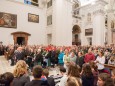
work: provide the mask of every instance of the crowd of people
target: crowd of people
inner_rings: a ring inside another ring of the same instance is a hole
[[[22,45],[23,46],[15,45],[9,45],[7,46],[2,46],[2,49],[0,46],[0,53],[7,54],[7,59],[10,60],[11,60],[11,66],[14,65],[16,65],[15,69],[13,74],[8,72],[5,73],[0,75],[0,86],[57,86],[55,85],[64,86],[72,86],[70,85],[77,86],[115,86],[115,47],[111,46],[103,46],[105,47],[99,46],[58,46],[50,45],[46,46],[38,45],[31,45],[26,46]],[[59,83],[57,84],[54,77],[50,77],[49,74],[49,69],[52,68],[56,68],[54,67],[59,67],[61,77]],[[33,80],[30,80],[30,78],[28,74],[28,70],[30,69],[34,78]]]

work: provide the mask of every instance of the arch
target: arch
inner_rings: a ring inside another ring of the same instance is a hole
[[[32,35],[26,32],[19,31],[11,33],[12,36],[13,34],[14,44],[16,44],[20,42],[21,45],[27,45],[28,43],[28,36],[30,36]]]
[[[78,25],[74,25],[72,29],[72,44],[75,45],[81,45],[80,35],[81,31],[80,27]]]
[[[72,31],[73,34],[76,34],[81,33],[81,30],[79,26],[78,25],[74,25]]]

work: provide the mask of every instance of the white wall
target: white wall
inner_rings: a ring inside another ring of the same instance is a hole
[[[3,44],[7,44],[9,43],[13,44],[14,43],[13,40],[13,36],[10,34],[13,32],[19,31],[23,31],[31,34],[31,35],[28,40],[28,44],[46,44],[45,40],[46,38],[46,32],[45,34],[46,30],[45,32],[46,29],[45,24],[46,26],[45,10],[42,9],[37,7],[31,6],[30,6],[23,4],[15,2],[13,2],[6,0],[0,0],[0,12],[10,13],[12,14],[16,14],[17,16],[17,29],[12,28],[8,28],[0,27],[0,41],[4,42],[3,43]],[[28,13],[30,13],[34,14],[39,15],[39,23],[36,23],[28,22]]]

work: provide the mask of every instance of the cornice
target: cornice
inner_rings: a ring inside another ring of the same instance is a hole
[[[104,10],[100,9],[99,9],[95,11],[94,10],[93,15],[101,14],[105,14]]]
[[[115,11],[114,9],[109,9],[108,8],[107,13],[114,13]]]

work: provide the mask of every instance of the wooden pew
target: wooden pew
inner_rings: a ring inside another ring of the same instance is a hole
[[[115,69],[115,66],[106,64],[102,64],[107,68],[111,69]]]

